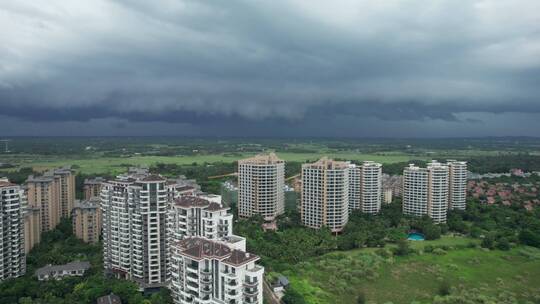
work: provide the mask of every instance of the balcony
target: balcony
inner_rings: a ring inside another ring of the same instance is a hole
[[[243,292],[245,292],[243,293],[249,296],[257,296],[259,292],[258,289],[254,288],[245,288]]]

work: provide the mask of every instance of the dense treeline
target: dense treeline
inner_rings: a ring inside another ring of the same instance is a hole
[[[41,243],[34,248],[27,257],[27,272],[23,277],[7,280],[0,284],[0,303],[5,304],[17,303],[22,304],[63,304],[82,303],[95,304],[98,297],[114,292],[121,297],[123,303],[134,304],[151,304],[172,303],[169,293],[165,288],[152,295],[145,296],[138,291],[138,285],[128,281],[106,278],[103,273],[101,245],[92,245],[86,244],[79,240],[73,235],[70,219],[64,219],[55,229],[43,234]],[[37,268],[50,264],[63,264],[77,260],[91,262],[91,269],[82,277],[66,278],[62,280],[38,281],[33,275]]]
[[[405,238],[408,231],[415,230],[423,232],[429,240],[439,238],[442,232],[446,232],[446,226],[435,226],[429,218],[414,218],[403,216],[399,202],[384,206],[380,216],[370,216],[355,212],[351,215],[348,223],[342,234],[336,235],[332,234],[329,229],[316,230],[303,227],[300,223],[299,213],[295,210],[289,210],[278,219],[278,232],[268,231],[264,232],[261,227],[262,219],[257,217],[247,220],[239,221],[235,226],[235,233],[247,237],[248,250],[261,255],[262,262],[271,269],[278,270],[286,268],[290,265],[309,258],[337,250],[347,250],[364,247],[381,247],[388,243],[395,243]]]

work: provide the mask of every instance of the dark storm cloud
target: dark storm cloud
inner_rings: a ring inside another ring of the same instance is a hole
[[[28,122],[86,122],[113,118],[111,125],[129,129],[129,123],[155,122],[180,123],[196,126],[195,133],[208,127],[218,131],[280,133],[287,132],[288,128],[303,129],[302,134],[317,133],[317,121],[332,121],[337,134],[367,118],[380,125],[395,121],[422,122],[427,126],[437,120],[451,123],[482,124],[485,114],[525,113],[540,116],[540,36],[539,1],[417,1],[404,3],[399,1],[207,1],[99,1],[19,1],[0,5],[0,115]],[[471,113],[478,113],[478,117],[469,117]]]

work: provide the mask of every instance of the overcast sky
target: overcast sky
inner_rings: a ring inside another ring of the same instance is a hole
[[[540,135],[540,0],[432,1],[335,1],[319,0],[289,1],[71,0],[19,0],[0,2],[0,135],[161,135],[411,137]]]

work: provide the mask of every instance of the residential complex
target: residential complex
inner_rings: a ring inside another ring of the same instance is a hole
[[[101,233],[101,226],[102,218],[100,205],[101,201],[99,197],[92,197],[91,199],[78,202],[76,202],[72,212],[72,222],[73,232],[76,237],[87,243],[98,244]]]
[[[26,266],[24,240],[23,204],[22,192],[20,186],[11,183],[6,179],[0,179],[0,281],[24,275]]]
[[[47,171],[41,176],[36,176],[30,175],[26,183],[27,189],[27,198],[29,206],[35,208],[39,208],[41,212],[41,228],[42,232],[54,229],[62,217],[69,217],[73,208],[75,197],[75,181],[74,176],[71,170],[66,168]]]
[[[371,161],[364,161],[361,165],[349,164],[349,210],[360,209],[363,213],[376,214],[380,211],[382,195],[382,165]]]
[[[449,209],[464,210],[466,209],[467,180],[467,163],[463,161],[448,160],[447,164],[449,168]]]
[[[106,180],[101,177],[97,177],[95,178],[90,179],[86,179],[85,178],[83,187],[84,197],[85,200],[89,200],[94,197],[100,197],[101,187],[102,183]]]
[[[284,203],[285,199],[284,192],[284,183],[285,165],[284,161],[278,158],[274,153],[268,154],[261,154],[238,162],[238,207],[239,217],[244,218],[248,218],[259,213],[266,221],[273,221],[279,215],[284,213]]]
[[[174,303],[179,304],[187,303],[240,304],[263,303],[263,280],[264,268],[256,264],[259,257],[237,249],[233,249],[223,243],[197,237],[191,237],[171,244],[172,251],[171,266],[172,272],[170,288]]]
[[[103,183],[101,193],[103,250],[104,258],[104,267],[106,271],[118,277],[135,281],[143,288],[149,288],[163,286],[166,281],[167,272],[166,260],[167,254],[166,241],[167,191],[165,187],[166,180],[160,176],[149,174],[145,169],[119,176],[115,179]]]
[[[442,223],[446,222],[447,211],[448,207],[449,169],[447,165],[433,161],[428,164],[426,168],[421,168],[412,164],[405,168],[403,174],[403,213],[407,215],[421,216],[428,215],[436,223]]]
[[[308,227],[315,228],[328,227],[333,232],[340,232],[348,222],[349,204],[349,163],[324,158],[314,163],[302,165],[301,219],[303,224]]]

